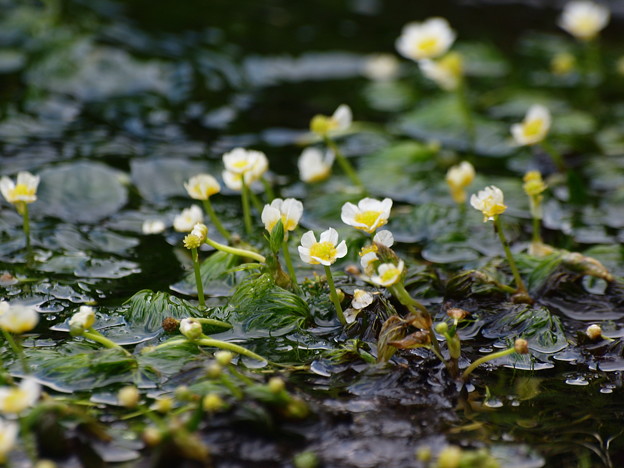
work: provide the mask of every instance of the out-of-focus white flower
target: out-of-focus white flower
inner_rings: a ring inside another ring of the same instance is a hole
[[[220,192],[221,187],[217,180],[212,176],[208,174],[199,174],[190,178],[189,181],[184,183],[184,187],[191,198],[199,200],[206,200],[213,195]]]
[[[5,176],[0,179],[0,191],[5,199],[10,203],[14,204],[19,203],[31,203],[37,200],[36,193],[40,178],[28,172],[19,172],[17,176],[16,182]]]
[[[455,52],[450,52],[443,57],[435,60],[428,59],[419,61],[419,65],[422,72],[425,76],[433,81],[444,90],[452,91],[457,89],[461,83],[463,75],[463,63],[461,55]]]
[[[466,195],[465,188],[473,182],[475,175],[474,167],[468,161],[462,161],[459,165],[453,166],[449,169],[446,175],[446,181],[449,187],[453,200],[457,203],[464,203],[466,199]]]
[[[556,54],[552,59],[550,64],[552,73],[556,75],[562,76],[571,73],[574,69],[576,65],[576,58],[573,54],[566,52],[562,52]]]
[[[388,220],[393,201],[389,198],[386,198],[382,201],[370,198],[364,198],[358,202],[357,206],[349,202],[345,203],[342,208],[341,214],[341,218],[344,223],[366,232],[371,233],[380,227],[386,224]]]
[[[511,132],[515,140],[518,145],[531,145],[539,143],[545,139],[551,126],[551,118],[550,111],[545,106],[539,105],[532,105],[529,109],[522,123],[511,125]]]
[[[416,61],[426,59],[438,58],[447,52],[455,40],[456,36],[446,19],[442,18],[431,18],[421,23],[415,22],[405,25],[400,36],[396,42],[396,47],[399,53],[405,57]]]
[[[4,463],[6,461],[8,454],[14,447],[17,439],[18,431],[18,427],[17,423],[0,419],[0,463]]]
[[[201,241],[202,242],[206,239],[208,232],[208,228],[205,224],[201,223],[196,223],[191,232],[191,235],[198,237]]]
[[[200,322],[193,318],[186,318],[180,321],[179,329],[180,333],[190,340],[195,340],[202,336],[203,332],[202,326]]]
[[[370,292],[363,290],[359,289],[355,289],[354,292],[351,307],[359,310],[363,309],[373,303],[374,298]]]
[[[302,153],[298,161],[298,167],[301,180],[308,183],[312,183],[319,182],[328,178],[331,173],[332,165],[336,156],[333,151],[329,150],[326,151],[325,156],[319,149],[312,147],[307,147]]]
[[[166,227],[164,221],[157,219],[148,219],[143,222],[142,226],[142,230],[143,234],[149,235],[154,234],[158,234],[164,231]]]
[[[294,230],[298,224],[303,212],[303,205],[301,201],[291,198],[283,200],[281,199],[274,199],[270,205],[266,204],[260,217],[267,231],[270,233],[281,218],[285,232]]]
[[[375,54],[366,59],[363,70],[363,75],[368,78],[375,81],[389,81],[395,79],[399,73],[400,63],[394,55],[390,54]]]
[[[233,190],[241,190],[243,179],[247,186],[260,179],[268,169],[268,160],[266,156],[263,152],[241,148],[236,148],[231,151],[223,155],[223,162],[226,170],[222,173],[223,180],[227,187]]]
[[[605,28],[609,21],[610,17],[610,12],[607,7],[591,1],[570,1],[565,7],[558,23],[560,27],[578,39],[587,41],[595,38],[600,31]]]
[[[306,263],[313,264],[321,264],[327,266],[331,265],[339,258],[344,257],[347,253],[347,247],[344,240],[338,243],[338,234],[335,229],[331,228],[321,233],[318,243],[313,231],[309,231],[304,234],[301,239],[301,244],[298,248],[301,260]]]
[[[400,279],[404,269],[404,264],[403,260],[400,260],[397,266],[393,263],[383,263],[377,267],[377,273],[371,276],[371,281],[376,284],[380,286],[388,287],[393,285],[397,283]]]
[[[19,386],[13,387],[0,387],[0,412],[7,414],[19,414],[28,408],[33,406],[39,398],[41,392],[41,388],[38,382],[31,377],[26,377],[20,382]]]
[[[82,331],[86,330],[90,328],[94,325],[96,319],[94,309],[89,306],[81,306],[78,312],[73,315],[70,320],[69,325],[71,330]]]
[[[23,333],[30,331],[35,328],[39,320],[39,315],[33,306],[29,306],[18,304],[9,305],[8,303],[3,302],[0,311],[0,328],[17,335]]]
[[[190,207],[185,209],[178,215],[174,219],[173,226],[176,231],[181,232],[190,232],[194,227],[197,223],[203,223],[203,212],[201,208],[195,204]]]
[[[394,243],[394,238],[392,233],[388,230],[382,230],[377,232],[373,238],[373,243],[380,244],[386,247],[390,248]]]
[[[494,220],[494,217],[504,212],[508,208],[504,204],[504,198],[503,193],[497,186],[489,186],[475,194],[472,195],[470,202],[472,207],[482,212],[484,216],[484,222],[490,220]]]
[[[340,132],[345,131],[352,125],[352,112],[350,107],[345,104],[341,104],[335,111],[331,117],[329,117],[322,115],[317,115],[313,117],[310,123],[310,128],[312,132],[321,136],[325,136],[332,132]]]

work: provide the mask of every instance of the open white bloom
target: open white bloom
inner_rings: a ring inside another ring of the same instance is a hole
[[[522,123],[511,125],[511,132],[515,140],[518,145],[531,145],[539,143],[545,139],[551,126],[551,118],[550,111],[545,106],[539,105],[532,105],[529,109]]]
[[[421,23],[415,22],[405,25],[400,36],[396,42],[396,47],[399,53],[405,57],[416,61],[426,59],[436,58],[446,53],[454,42],[456,36],[446,19],[440,18],[431,18]]]
[[[508,208],[504,204],[504,198],[503,193],[497,186],[490,186],[480,191],[479,191],[477,195],[473,194],[470,201],[472,207],[482,212],[484,216],[484,221],[493,220],[495,216],[503,213]]]
[[[322,115],[316,115],[311,121],[310,125],[311,131],[319,135],[324,136],[332,132],[342,132],[347,130],[351,126],[353,118],[351,108],[345,104],[341,104],[330,117]]]
[[[591,1],[571,1],[566,5],[558,23],[560,27],[578,39],[583,40],[590,40],[596,37],[599,32],[606,27],[610,18],[610,12],[607,7]]]
[[[212,176],[208,174],[199,174],[190,178],[188,182],[184,183],[184,187],[191,198],[199,200],[206,200],[213,195],[220,192],[221,187],[217,180]]]
[[[374,298],[370,292],[363,290],[359,289],[355,289],[354,292],[351,307],[355,309],[359,310],[363,309],[373,303]]]
[[[19,304],[9,305],[8,303],[4,302],[1,308],[0,321],[0,328],[17,335],[23,333],[30,331],[35,328],[39,320],[39,315],[36,311],[33,306],[28,306]]]
[[[465,188],[472,183],[475,177],[475,170],[471,163],[464,161],[458,165],[452,166],[447,172],[446,177],[446,181],[449,187],[453,200],[457,203],[465,203],[466,197]]]
[[[368,78],[375,81],[390,81],[397,77],[400,65],[399,62],[395,56],[391,54],[375,54],[366,59],[363,70],[363,75]]]
[[[227,187],[233,190],[241,190],[243,179],[247,186],[260,179],[268,169],[268,160],[266,156],[263,152],[241,148],[236,148],[222,156],[225,169],[222,174],[223,180]]]
[[[377,256],[376,252],[372,251],[371,251],[361,256],[360,262],[362,267],[365,272],[369,273],[369,271],[373,263],[379,260],[378,256]]]
[[[201,208],[195,204],[190,207],[185,209],[178,215],[174,219],[173,226],[176,231],[181,232],[190,232],[198,222],[199,223],[203,222],[203,212]]]
[[[341,214],[341,218],[344,223],[369,233],[373,233],[378,228],[386,224],[388,220],[393,203],[390,198],[386,198],[382,201],[370,198],[364,198],[358,202],[357,206],[349,202],[345,203],[342,208]]]
[[[41,391],[39,383],[31,377],[25,377],[17,387],[0,387],[0,412],[7,414],[18,414],[22,412],[26,409],[34,405],[39,398]]]
[[[281,219],[285,232],[294,230],[298,224],[303,212],[303,205],[301,201],[291,198],[283,200],[281,199],[274,199],[270,205],[266,204],[261,215],[262,222],[269,233],[271,232],[279,220]]]
[[[308,183],[312,183],[319,182],[326,179],[330,176],[333,162],[334,162],[335,156],[334,152],[330,150],[326,151],[325,156],[319,149],[312,147],[307,147],[302,153],[298,161],[298,167],[301,180]]]
[[[6,461],[8,453],[14,448],[17,439],[18,431],[18,427],[17,423],[0,419],[0,463],[4,463]]]
[[[313,264],[321,264],[327,266],[331,265],[339,258],[343,258],[347,253],[347,247],[344,240],[338,243],[338,234],[335,229],[331,228],[321,233],[318,243],[313,231],[309,231],[304,234],[301,239],[301,244],[298,248],[301,260],[306,263]]]
[[[427,59],[419,61],[419,66],[422,72],[425,76],[433,81],[444,90],[451,91],[456,90],[461,83],[463,75],[463,63],[459,53],[451,52],[441,58],[435,60]]]
[[[154,234],[158,234],[164,231],[166,227],[164,221],[157,219],[148,219],[143,222],[142,227],[142,233],[148,235]]]
[[[397,283],[400,279],[404,269],[404,264],[403,260],[400,260],[397,266],[393,263],[384,263],[378,266],[376,274],[371,276],[371,281],[376,284],[380,286],[388,287],[393,285]]]
[[[382,230],[377,232],[373,238],[373,243],[380,244],[386,247],[390,248],[394,243],[394,238],[392,233],[388,230]]]
[[[96,319],[94,309],[89,306],[81,306],[78,312],[74,314],[71,318],[69,322],[70,329],[75,330],[85,330],[91,328],[94,324]]]
[[[37,200],[36,193],[38,185],[40,180],[39,176],[35,176],[28,172],[19,172],[15,183],[10,178],[5,176],[0,179],[0,191],[5,199],[10,203],[14,204],[19,203],[31,203]]]

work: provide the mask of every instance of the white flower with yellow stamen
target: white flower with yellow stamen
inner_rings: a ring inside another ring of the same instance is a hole
[[[335,156],[334,152],[330,150],[326,151],[325,156],[319,149],[312,147],[307,147],[302,153],[298,161],[298,167],[301,180],[307,183],[312,183],[319,182],[326,179],[330,176],[333,162],[334,162]]]
[[[364,76],[372,80],[381,82],[388,81],[395,79],[399,75],[400,64],[397,58],[391,54],[376,54],[369,57],[364,64],[363,73]]]
[[[567,3],[558,23],[560,27],[578,39],[587,41],[595,38],[600,31],[605,28],[609,21],[610,17],[610,12],[608,8],[602,5],[589,1],[574,1]]]
[[[15,183],[10,178],[5,176],[0,179],[0,191],[5,199],[10,203],[14,204],[21,203],[31,203],[37,200],[36,193],[38,185],[40,180],[39,176],[35,176],[28,172],[19,172]]]
[[[185,209],[178,215],[174,219],[173,226],[176,231],[181,232],[190,232],[198,222],[199,223],[203,222],[203,212],[201,208],[195,204],[190,207]]]
[[[18,427],[17,423],[4,420],[0,418],[0,463],[5,463],[9,452],[14,448],[17,439],[18,431]]]
[[[456,37],[448,22],[442,18],[431,18],[421,23],[415,22],[407,24],[403,29],[401,35],[396,42],[396,47],[399,53],[405,57],[416,61],[426,59],[436,58],[441,56],[447,52],[453,43]]]
[[[18,304],[10,305],[4,301],[0,311],[0,328],[14,334],[20,334],[30,331],[35,328],[39,320],[39,315],[33,307]]]
[[[391,286],[397,283],[400,279],[404,269],[404,264],[403,260],[399,260],[398,266],[393,263],[383,263],[377,267],[377,273],[371,276],[371,281],[376,284],[380,286],[387,287]]]
[[[41,391],[40,385],[31,377],[25,377],[17,387],[0,387],[0,412],[6,414],[19,414],[28,408],[33,406],[39,398]]]
[[[225,169],[222,174],[223,180],[227,187],[233,190],[241,190],[243,178],[247,186],[260,179],[268,169],[268,160],[265,154],[259,151],[249,150],[242,148],[236,148],[222,156]]]
[[[298,248],[301,260],[306,263],[313,264],[321,264],[325,266],[331,265],[339,258],[343,258],[347,253],[347,247],[344,240],[338,243],[338,234],[335,229],[331,228],[321,233],[318,243],[313,231],[309,231],[304,234],[301,239],[301,244]]]
[[[372,269],[374,262],[378,261],[379,259],[375,251],[370,251],[361,256],[360,262],[363,269],[366,274],[372,274]]]
[[[449,91],[453,91],[457,89],[461,83],[463,75],[463,65],[461,55],[455,52],[450,52],[440,59],[434,60],[430,59],[419,61],[419,65],[423,75],[433,81],[444,90]]]
[[[504,204],[504,198],[503,193],[497,186],[489,186],[475,194],[472,195],[470,202],[472,207],[482,212],[484,216],[484,222],[491,220],[496,216],[503,213],[508,208]]]
[[[551,124],[551,115],[549,110],[545,106],[539,105],[532,105],[528,111],[522,123],[511,125],[511,132],[515,140],[518,145],[533,145],[539,143],[545,139],[549,131]]]
[[[90,328],[94,325],[96,319],[94,309],[88,306],[81,306],[78,312],[74,314],[71,318],[69,322],[70,329],[75,330],[80,330],[84,331]]]
[[[194,199],[201,200],[206,200],[213,195],[220,192],[221,187],[217,180],[212,176],[208,174],[199,174],[190,178],[189,181],[184,183],[184,186],[189,196]]]
[[[371,234],[378,228],[386,224],[388,220],[393,203],[391,199],[387,198],[382,201],[370,198],[364,198],[358,202],[357,206],[349,202],[345,203],[342,208],[341,214],[341,218],[344,223]]]
[[[285,232],[294,230],[298,224],[303,212],[303,205],[301,201],[291,198],[283,200],[281,199],[274,199],[270,205],[265,205],[261,215],[262,221],[267,231],[270,233],[281,218]]]
[[[346,131],[352,125],[352,112],[350,107],[345,104],[341,104],[330,117],[319,115],[314,116],[310,123],[310,128],[312,132],[322,136],[328,135],[329,133]]]
[[[374,299],[373,295],[369,292],[364,290],[359,289],[355,289],[354,292],[352,301],[351,306],[354,309],[359,310],[363,309],[367,307],[372,303]]]
[[[475,177],[475,171],[473,165],[466,161],[463,161],[458,165],[451,167],[446,174],[446,181],[450,189],[453,200],[457,203],[464,203],[466,199],[466,195],[465,188],[472,183]]]

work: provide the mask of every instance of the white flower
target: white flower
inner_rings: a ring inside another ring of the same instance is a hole
[[[419,60],[435,58],[440,56],[446,53],[454,42],[456,36],[446,20],[442,18],[431,18],[421,23],[415,22],[407,24],[403,29],[401,35],[396,42],[396,47],[399,53],[405,57],[414,60]]]
[[[197,223],[193,228],[190,234],[191,235],[196,237],[203,243],[205,240],[207,236],[208,232],[208,228],[205,224],[201,223]]]
[[[0,315],[0,327],[6,331],[16,334],[24,333],[34,329],[38,322],[39,316],[34,307],[17,304],[9,305],[5,301],[1,309],[3,311]]]
[[[180,333],[190,340],[194,340],[200,338],[203,333],[202,324],[197,320],[193,318],[186,318],[180,321],[179,329]]]
[[[392,233],[388,230],[382,230],[377,232],[373,238],[373,243],[380,244],[386,247],[390,248],[394,243],[394,238]]]
[[[25,377],[17,387],[0,387],[0,412],[7,414],[18,414],[22,412],[26,409],[34,405],[39,398],[41,390],[39,383],[31,377]]]
[[[371,281],[376,284],[380,286],[388,287],[393,285],[397,283],[400,279],[404,269],[404,264],[403,260],[400,260],[397,266],[393,263],[384,263],[378,266],[376,274],[371,276]]]
[[[313,147],[307,147],[302,153],[298,161],[298,167],[301,180],[308,183],[319,182],[328,178],[331,173],[332,165],[336,156],[331,150],[327,150],[324,157],[322,152],[318,149]]]
[[[93,308],[88,306],[81,306],[78,312],[74,314],[71,318],[69,322],[70,329],[74,330],[85,330],[90,328],[94,325],[95,321],[95,313]]]
[[[375,81],[389,81],[397,77],[400,65],[399,62],[395,56],[390,54],[376,54],[369,57],[364,64],[363,75],[368,78]]]
[[[602,5],[589,1],[574,1],[567,3],[557,25],[575,37],[582,40],[592,40],[608,24],[610,17],[610,12],[608,8]]]
[[[446,181],[450,189],[453,200],[457,203],[465,203],[466,197],[465,188],[472,183],[475,177],[475,170],[471,163],[464,161],[459,164],[460,165],[453,166],[449,169],[446,175]]]
[[[371,233],[387,223],[392,205],[392,199],[386,198],[382,201],[370,198],[364,198],[358,202],[357,206],[349,202],[345,203],[342,208],[341,214],[341,218],[344,223],[366,232]]]
[[[484,216],[484,221],[493,220],[495,216],[503,213],[507,208],[504,202],[503,192],[497,186],[490,186],[480,191],[479,191],[477,195],[473,194],[470,201],[472,207],[482,212]]]
[[[217,180],[212,176],[208,174],[199,174],[190,178],[188,182],[184,183],[185,188],[191,198],[199,200],[206,200],[213,195],[220,192],[221,187]]]
[[[355,289],[354,292],[352,301],[351,306],[354,309],[361,310],[373,303],[374,298],[370,292],[363,290],[359,289]]]
[[[338,234],[335,229],[331,228],[321,233],[319,242],[317,242],[313,231],[309,231],[304,234],[301,239],[301,244],[298,248],[301,260],[306,263],[313,264],[321,264],[327,266],[331,265],[339,258],[344,257],[347,253],[347,247],[344,240],[338,244]]]
[[[139,391],[136,386],[130,385],[121,388],[118,392],[117,398],[120,405],[129,408],[133,408],[137,406],[140,400],[140,395]]]
[[[31,203],[37,200],[36,193],[38,185],[40,180],[39,176],[35,176],[28,172],[18,172],[16,183],[15,183],[8,177],[5,176],[0,179],[0,191],[4,197],[8,202],[13,204],[20,203]]]
[[[515,140],[518,145],[532,145],[543,141],[547,135],[551,125],[551,116],[548,108],[541,105],[532,105],[529,109],[522,123],[511,125],[511,132]]]
[[[203,222],[203,213],[201,208],[195,204],[190,207],[185,209],[178,215],[174,219],[173,226],[176,231],[181,232],[190,232],[197,223]]]
[[[425,76],[433,81],[444,90],[451,91],[456,90],[459,86],[462,80],[463,72],[463,65],[461,56],[457,53],[451,52],[439,59],[433,60],[427,59],[419,61],[419,65],[422,72]]]
[[[154,234],[158,234],[164,231],[166,227],[164,221],[157,219],[148,219],[143,222],[142,227],[142,233],[148,235]]]
[[[231,151],[223,155],[223,162],[226,170],[222,173],[223,180],[227,187],[233,190],[241,190],[243,178],[246,185],[249,186],[254,182],[260,179],[268,169],[268,160],[265,154],[259,151],[251,150],[247,150],[243,148],[236,148]]]
[[[261,215],[262,222],[269,233],[271,232],[281,218],[285,232],[294,230],[298,224],[303,212],[303,204],[298,200],[291,198],[283,200],[281,199],[274,199],[270,205],[265,205]]]
[[[373,263],[379,260],[378,256],[377,256],[376,252],[372,251],[368,252],[362,256],[361,257],[360,262],[363,269],[366,273],[369,270]]]
[[[18,427],[17,423],[11,421],[11,422],[1,419],[0,420],[0,463],[4,463],[6,461],[8,453],[14,448],[18,433]]]
[[[352,124],[352,112],[350,107],[345,104],[341,104],[335,111],[331,117],[323,116],[325,115],[316,115],[311,121],[310,125],[311,131],[319,135],[324,136],[333,132],[342,132],[347,130]]]

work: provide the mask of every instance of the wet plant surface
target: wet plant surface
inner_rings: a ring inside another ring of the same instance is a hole
[[[3,411],[8,420],[20,419],[20,442],[6,460],[12,466],[32,466],[35,460],[53,460],[58,466],[374,467],[452,466],[559,467],[621,466],[624,462],[622,393],[624,294],[624,193],[624,100],[623,2],[611,2],[611,21],[597,42],[578,41],[556,26],[561,8],[499,2],[422,2],[361,0],[345,2],[187,2],[174,6],[165,1],[49,0],[44,2],[0,0],[0,175],[11,177],[24,170],[40,176],[35,202],[21,205],[0,200],[0,291],[5,301],[38,311],[39,323],[25,333],[3,333],[1,384],[11,387],[33,376],[46,393],[24,411]],[[463,59],[463,95],[439,88],[412,60],[380,58],[376,54],[396,55],[395,42],[406,22],[445,16],[459,37],[453,46]],[[384,286],[381,266],[370,275],[360,261],[377,227],[357,230],[344,221],[344,205],[367,197],[394,201],[386,227],[394,236],[393,246],[375,238],[374,251],[396,269],[401,281]],[[445,180],[448,169],[466,160],[477,170],[468,195],[490,185],[503,190],[506,209],[487,221],[465,201],[457,203]],[[241,147],[265,152],[270,170],[259,180],[236,190],[224,182],[222,154]],[[509,132],[535,103],[553,114],[547,143],[520,147]],[[300,180],[298,157],[309,147],[336,150],[332,176],[313,184]],[[267,231],[262,207],[275,195],[302,200],[305,209],[290,233],[286,217]],[[308,244],[308,258],[331,258],[331,268],[306,260],[298,241],[309,228],[317,234],[331,227],[349,251]],[[174,229],[179,213],[193,204],[202,207],[211,243],[192,244],[194,229]],[[190,199],[184,184],[199,173],[214,175],[224,187],[206,204]],[[540,171],[548,188],[537,192],[543,244],[532,237],[535,206],[523,177],[527,171]],[[350,105],[355,122],[339,133],[317,131],[340,104]],[[462,447],[462,465],[442,463],[450,448]],[[467,372],[480,357],[507,350],[507,354]],[[76,325],[75,314],[95,312],[95,323]],[[509,263],[497,232],[507,238],[515,264]],[[528,355],[513,351],[516,338],[527,340]],[[364,307],[351,306],[363,290],[372,294]],[[251,230],[241,205],[242,193],[249,197]],[[418,312],[421,305],[432,317],[435,328]],[[586,330],[594,323],[602,328],[593,338]],[[439,342],[442,363],[429,336]]]

